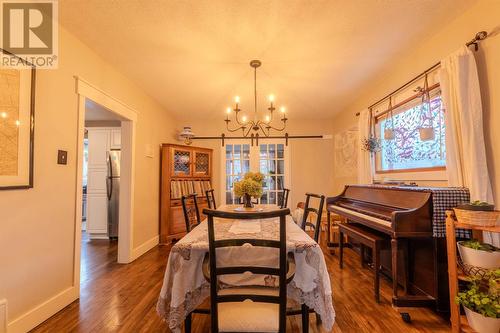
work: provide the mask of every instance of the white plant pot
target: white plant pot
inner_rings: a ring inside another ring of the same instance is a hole
[[[385,129],[384,132],[384,139],[387,140],[393,140],[395,137],[394,130],[392,129]]]
[[[473,329],[479,333],[496,333],[500,332],[500,318],[496,318],[486,317],[465,307],[464,307],[469,326]]]
[[[458,248],[462,261],[466,264],[471,265],[476,267],[480,267],[488,269],[496,268],[500,267],[500,251],[490,252],[479,250],[472,249],[464,246],[461,243],[463,242],[457,242]]]
[[[423,141],[429,141],[434,139],[434,135],[435,135],[433,127],[420,127],[419,130],[420,140]]]

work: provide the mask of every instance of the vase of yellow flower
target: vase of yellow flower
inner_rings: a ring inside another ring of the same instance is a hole
[[[253,208],[252,198],[261,198],[263,191],[264,175],[259,172],[255,173],[249,172],[244,175],[243,179],[234,183],[233,190],[235,194],[243,199],[243,203],[245,208]]]

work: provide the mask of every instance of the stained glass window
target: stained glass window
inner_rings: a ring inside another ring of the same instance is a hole
[[[377,157],[377,171],[393,171],[438,167],[442,167],[446,165],[445,136],[445,124],[443,108],[442,108],[440,95],[435,95],[431,99],[429,111],[426,104],[422,105],[421,103],[412,106],[401,112],[395,113],[392,118],[393,122],[393,127],[389,116],[379,120],[377,124],[377,133],[382,139],[382,148]],[[423,142],[420,138],[420,129],[423,127],[430,127],[431,123],[434,133],[434,138]],[[394,128],[394,139],[390,140],[383,139],[385,130]]]

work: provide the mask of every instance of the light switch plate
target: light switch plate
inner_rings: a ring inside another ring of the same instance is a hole
[[[61,165],[66,165],[67,163],[67,151],[62,150],[58,150],[58,154],[57,163]]]

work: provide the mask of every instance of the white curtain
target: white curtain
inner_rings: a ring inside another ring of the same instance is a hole
[[[360,112],[358,123],[358,184],[371,184],[373,181],[372,164],[372,154],[362,149],[362,144],[363,140],[369,138],[371,133],[371,112],[367,109]]]
[[[473,53],[465,46],[442,60],[439,74],[442,93],[442,97],[445,110],[446,132],[446,157],[448,182],[449,186],[463,186],[469,188],[472,201],[477,200],[493,202],[492,190],[487,167],[483,127],[482,107],[477,68]],[[498,244],[498,237],[495,241],[490,234],[485,234],[485,241],[492,242]]]

